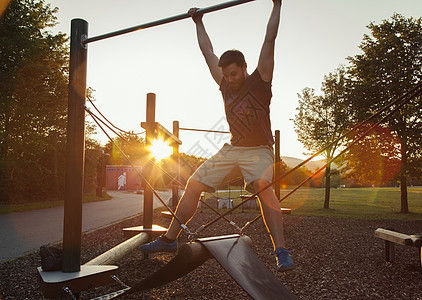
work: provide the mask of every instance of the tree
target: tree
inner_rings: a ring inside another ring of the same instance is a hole
[[[68,72],[67,68],[68,54],[67,37],[63,34],[54,35],[46,29],[56,24],[55,10],[41,0],[12,0],[0,20],[0,198],[3,203],[9,203],[10,200],[19,201],[23,200],[36,201],[43,199],[48,195],[58,197],[62,191],[61,184],[63,175],[66,120]]]
[[[416,86],[422,80],[422,19],[406,18],[398,14],[394,14],[391,19],[382,21],[379,25],[372,23],[368,26],[372,35],[365,35],[360,47],[363,53],[348,58],[351,64],[349,72],[353,81],[353,96],[349,98],[352,101],[357,121],[365,120],[368,116],[374,113]],[[401,213],[408,213],[407,188],[407,181],[410,176],[420,176],[422,153],[422,102],[420,96],[411,101],[390,117],[384,127],[389,129],[393,136],[397,136],[399,142],[394,145],[397,151],[399,151],[402,168],[400,173],[401,199]]]
[[[107,143],[104,148],[104,152],[108,154],[106,163],[112,165],[127,165],[144,166],[150,159],[149,153],[145,146],[145,140],[142,138],[133,134],[128,134],[126,133]],[[206,159],[192,155],[188,155],[184,153],[179,153],[179,164],[176,164],[174,160],[170,157],[154,164],[151,169],[151,184],[157,188],[161,188],[165,186],[170,187],[174,183],[172,179],[180,179],[180,183],[185,185],[188,179],[193,173]],[[180,166],[180,178],[178,175],[176,171]],[[124,154],[121,153],[122,150]]]
[[[354,184],[360,186],[385,186],[394,184],[401,167],[399,147],[399,142],[396,136],[393,136],[389,129],[381,126],[378,126],[373,129],[362,139],[358,141],[349,149],[347,153],[341,157],[341,162],[343,177],[347,180],[353,180]],[[371,125],[365,123],[363,126],[352,133],[349,137],[353,139],[367,131]]]
[[[121,133],[121,136],[114,139],[106,144],[104,148],[105,153],[109,154],[107,164],[116,165],[129,165],[134,164],[135,166],[142,165],[147,161],[148,157],[147,155],[148,153],[144,146],[144,139],[134,134],[128,133]]]
[[[185,185],[190,176],[194,173],[199,166],[206,161],[206,158],[205,158],[198,156],[193,155],[189,155],[185,153],[180,153],[179,155],[180,167],[180,179],[181,183]]]
[[[350,105],[348,100],[348,96],[350,89],[350,85],[344,67],[339,67],[335,71],[324,77],[324,81],[321,89],[324,95],[316,95],[313,89],[309,88],[305,88],[299,96],[299,105],[296,109],[298,112],[295,116],[294,120],[295,130],[298,136],[298,140],[303,144],[306,149],[312,152],[316,152],[331,144],[322,154],[326,158],[327,162],[325,177],[325,184],[326,190],[325,195],[324,208],[329,209],[331,163],[330,162],[335,155],[335,151],[342,145],[342,141],[335,142],[350,125],[351,121]]]
[[[85,129],[85,145],[84,178],[84,193],[88,194],[92,194],[96,189],[97,185],[101,185],[101,183],[97,181],[99,172],[103,172],[102,168],[98,168],[98,164],[103,157],[103,152],[102,148],[100,144],[97,140],[93,139],[93,136],[96,132],[96,127],[92,122],[85,121],[86,124]]]

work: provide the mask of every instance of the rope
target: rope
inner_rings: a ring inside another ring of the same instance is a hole
[[[231,132],[226,131],[210,130],[200,129],[184,128],[179,128],[179,130],[192,131],[202,132],[219,133],[228,134]]]
[[[126,138],[121,135],[114,130],[107,124],[97,116],[93,113],[91,112],[89,108],[85,107],[86,110],[91,116],[94,120],[95,122],[95,119],[99,121],[108,128],[115,134],[128,144],[129,142]],[[97,121],[96,123],[98,124]]]
[[[138,133],[128,132],[123,130],[117,127],[103,115],[95,105],[91,99],[87,96],[88,101],[89,101],[98,113],[114,128],[126,134],[131,135],[140,135],[144,133],[146,132],[144,131],[140,133]],[[104,122],[103,124],[105,125]]]

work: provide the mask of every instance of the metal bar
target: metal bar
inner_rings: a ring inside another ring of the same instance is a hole
[[[63,242],[63,259],[62,272],[76,272],[80,271],[81,246],[82,224],[82,205],[85,143],[85,101],[86,87],[87,65],[87,51],[80,42],[82,37],[88,33],[88,24],[85,20],[79,19],[74,19],[71,23],[71,34],[70,55],[69,78],[68,113],[67,134],[66,173],[65,186],[64,215]]]
[[[184,128],[179,128],[179,130],[190,131],[208,132],[215,133],[221,133],[228,134],[231,132],[227,131],[222,131],[212,130],[200,129]]]
[[[185,13],[155,21],[150,22],[140,25],[135,26],[128,28],[105,34],[97,36],[91,38],[83,39],[81,42],[85,44],[117,36],[144,29],[161,25],[177,21],[191,17],[187,12]],[[199,9],[195,14],[203,14],[223,9],[253,1],[256,0],[234,0],[236,1],[231,1]]]
[[[149,146],[156,136],[155,131],[155,117],[156,95],[153,93],[148,93],[147,96],[146,119],[147,126],[146,131],[146,135],[145,142],[146,146]],[[143,228],[146,229],[151,229],[153,221],[153,192],[152,187],[144,182],[144,205]],[[151,175],[153,166],[152,162],[148,162],[144,168],[145,180],[153,184]]]

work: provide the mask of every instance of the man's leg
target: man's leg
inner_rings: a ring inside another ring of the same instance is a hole
[[[266,226],[269,231],[275,250],[280,247],[285,248],[284,234],[283,221],[282,215],[279,203],[276,197],[272,188],[268,188],[258,194],[259,199],[260,201],[263,218]],[[255,191],[259,191],[265,187],[269,183],[265,180],[255,180],[253,184]]]
[[[191,177],[188,182],[186,189],[176,209],[176,217],[185,225],[194,215],[197,209],[199,199],[202,192],[211,189],[219,183],[230,171],[233,167],[233,155],[230,155],[231,146],[225,145],[220,151],[201,165]],[[148,244],[140,245],[139,250],[146,252],[173,252],[177,250],[177,242],[176,240],[181,231],[181,227],[178,221],[173,218],[169,227],[166,233],[158,238],[154,241]]]
[[[210,189],[214,189],[217,184],[221,182],[224,177],[233,169],[237,156],[231,152],[232,146],[225,144],[215,155],[203,163],[192,176],[188,182],[186,189],[176,209],[176,215],[180,221],[186,224],[194,215],[197,209],[198,203],[202,192]],[[165,237],[170,240],[175,240],[180,233],[181,229],[179,222],[173,218]]]
[[[290,256],[290,251],[286,250],[284,238],[284,231],[282,213],[277,199],[272,188],[268,188],[262,191],[261,190],[269,183],[265,180],[255,180],[253,183],[255,191],[261,191],[258,195],[260,201],[263,218],[272,240],[276,257],[277,267],[277,271],[286,271],[294,269],[294,263]]]
[[[207,186],[203,184],[196,180],[190,179],[184,192],[177,206],[175,214],[180,221],[185,224],[193,217],[197,209],[199,200],[202,192],[206,190]],[[170,240],[176,240],[181,231],[181,227],[178,221],[173,218],[166,234],[164,235]]]
[[[177,207],[176,211],[176,215],[179,220],[184,224],[185,224],[192,218],[195,213],[197,209],[199,199],[202,192],[206,189],[206,185],[203,184],[195,180],[189,179],[186,189]],[[178,221],[173,218],[169,227],[166,233],[158,238],[154,241],[150,243],[138,246],[141,251],[149,253],[158,252],[173,252],[177,251],[177,238],[181,231],[181,227]]]

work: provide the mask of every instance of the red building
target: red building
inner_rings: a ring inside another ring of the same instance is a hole
[[[138,190],[142,189],[142,180],[139,174],[142,174],[142,167],[138,166],[134,167],[125,165],[106,165],[106,190]]]

